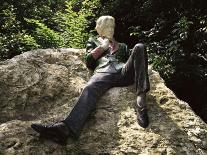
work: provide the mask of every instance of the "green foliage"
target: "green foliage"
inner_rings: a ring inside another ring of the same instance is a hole
[[[0,22],[0,59],[5,59],[10,58],[23,52],[28,50],[35,49],[41,47],[37,42],[34,37],[30,34],[28,30],[28,26],[25,22],[23,16],[32,16],[32,14],[28,14],[25,12],[30,12],[27,10],[32,10],[35,8],[33,7],[29,7],[30,3],[31,2],[27,1],[26,2],[22,0],[22,1],[13,2],[11,1],[5,1],[0,7],[0,16],[1,14]]]
[[[23,34],[21,38],[21,42],[24,48],[25,49],[21,49],[24,51],[28,51],[28,50],[40,48],[40,45],[38,44],[37,43],[35,39],[35,38],[30,35],[26,34]]]
[[[56,17],[54,17],[55,22],[58,23],[58,29],[62,31],[63,32],[62,34],[65,39],[65,43],[68,47],[77,48],[84,48],[85,46],[85,42],[89,37],[90,33],[86,31],[88,23],[87,17],[92,17],[93,15],[91,8],[94,4],[91,2],[87,0],[86,0],[82,2],[78,9],[74,11],[75,7],[79,7],[76,5],[78,4],[73,1],[66,2],[66,10],[65,8],[64,12],[58,12],[56,13]]]
[[[56,32],[53,30],[49,28],[43,23],[42,24],[39,20],[31,19],[25,19],[28,23],[35,24],[34,26],[36,27],[35,29],[32,33],[32,34],[34,37],[36,41],[39,45],[41,45],[42,48],[46,48],[55,47],[53,48],[63,47],[64,45],[64,39],[61,35],[60,33]]]
[[[92,2],[88,0],[82,0],[78,1],[72,0],[68,1],[60,0],[50,0],[46,1],[42,0],[38,1],[24,0],[15,1],[5,0],[3,4],[0,7],[0,16],[1,14],[0,23],[0,59],[10,58],[21,53],[32,49],[41,48],[59,48],[64,47],[83,48],[85,43],[89,36],[88,25],[91,18],[94,18],[93,11],[98,3],[98,0]]]
[[[2,16],[2,21],[1,21],[2,23],[1,28],[2,30],[7,32],[10,31],[10,32],[12,31],[10,30],[15,31],[19,28],[19,22],[16,22],[16,15],[14,11],[14,8],[11,4],[9,7],[4,10],[3,10],[1,14]]]

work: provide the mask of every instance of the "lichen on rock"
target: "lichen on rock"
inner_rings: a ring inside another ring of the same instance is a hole
[[[143,129],[138,125],[134,108],[134,103],[136,99],[134,86],[119,88],[113,88],[106,93],[97,104],[96,110],[92,113],[83,130],[79,140],[68,139],[67,146],[61,146],[46,140],[39,138],[37,134],[29,127],[33,123],[40,123],[47,124],[64,119],[71,110],[74,105],[77,98],[90,76],[90,75],[82,60],[84,51],[76,49],[41,49],[39,50],[31,51],[24,53],[9,60],[0,62],[0,145],[0,154],[6,154],[10,155],[15,154],[44,154],[62,155],[66,154],[75,155],[79,154],[98,155],[139,155],[161,155],[165,154],[170,155],[192,155],[196,154],[201,155],[207,154],[207,126],[191,109],[188,104],[176,98],[172,91],[165,86],[164,82],[156,71],[149,69],[151,89],[147,96],[147,101],[149,112],[150,125],[147,129]]]

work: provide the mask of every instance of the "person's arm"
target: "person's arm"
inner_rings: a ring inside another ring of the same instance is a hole
[[[107,39],[103,39],[101,43],[99,44],[101,45],[97,45],[97,44],[94,39],[91,38],[87,41],[86,46],[86,50],[85,59],[86,65],[89,69],[94,70],[96,66],[96,61],[99,57],[100,58],[104,51],[108,49],[109,45],[109,40]]]
[[[91,51],[95,49],[97,46],[94,40],[95,39],[90,38],[89,39],[86,43],[86,52],[84,57],[86,65],[88,69],[94,70],[94,69],[96,65],[96,61],[93,57],[91,53]]]

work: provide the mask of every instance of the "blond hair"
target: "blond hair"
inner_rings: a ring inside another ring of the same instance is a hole
[[[95,29],[97,30],[102,28],[103,27],[109,26],[107,25],[112,24],[110,26],[116,27],[115,26],[115,21],[114,17],[110,16],[102,16],[98,18],[96,22],[96,28]]]

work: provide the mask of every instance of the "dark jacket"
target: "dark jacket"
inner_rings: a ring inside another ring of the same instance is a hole
[[[128,60],[131,51],[129,50],[128,49],[127,45],[123,43],[118,43],[119,45],[119,47],[117,51],[116,51],[112,54],[110,54],[110,49],[106,50],[98,59],[94,59],[94,58],[91,53],[91,51],[100,45],[100,43],[97,39],[89,38],[90,39],[86,42],[86,46],[85,61],[86,65],[89,69],[94,71],[95,73],[97,72],[112,73],[116,73],[120,71],[124,66],[125,62]]]

